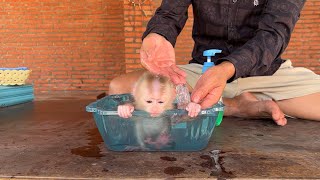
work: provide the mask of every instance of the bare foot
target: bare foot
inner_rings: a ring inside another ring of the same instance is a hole
[[[280,109],[278,105],[273,101],[271,100],[259,101],[255,96],[248,92],[245,92],[231,99],[225,98],[224,101],[225,106],[226,104],[225,112],[225,116],[246,117],[260,117],[258,118],[265,117],[272,117],[276,124],[283,126],[287,124],[287,119],[286,119],[284,114]]]

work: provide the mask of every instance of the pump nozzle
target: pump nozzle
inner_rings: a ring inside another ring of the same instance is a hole
[[[221,53],[222,51],[223,50],[215,49],[209,49],[211,50],[207,50],[203,52],[203,56],[206,56],[207,58],[207,62],[205,62],[203,66],[202,73],[203,73],[209,68],[213,66],[214,66],[214,64],[211,60],[212,55],[213,56],[215,56],[216,53]]]

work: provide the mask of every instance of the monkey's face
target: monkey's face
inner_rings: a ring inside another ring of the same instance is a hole
[[[145,108],[145,111],[149,112],[151,117],[156,117],[158,116],[165,111],[165,110],[170,109],[172,102],[169,98],[165,97],[165,95],[159,96],[160,95],[150,94],[149,96],[145,96],[143,100],[143,104]]]
[[[135,105],[137,109],[143,110],[148,112],[153,117],[159,116],[162,113],[166,110],[171,109],[173,108],[173,104],[172,104],[175,98],[176,94],[175,89],[171,82],[170,81],[160,77],[151,74],[149,78],[149,76],[142,79],[136,84],[133,90],[133,94],[135,101]]]

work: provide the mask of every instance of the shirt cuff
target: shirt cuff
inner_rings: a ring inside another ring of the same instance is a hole
[[[223,57],[225,58],[221,58],[216,61],[216,63],[217,65],[225,61],[227,61],[233,64],[235,68],[235,72],[233,76],[229,79],[228,79],[227,83],[229,83],[241,77],[245,77],[247,76],[246,74],[246,70],[250,68],[251,67],[249,67],[240,60],[237,60],[231,57]]]
[[[144,33],[142,37],[142,41],[148,34],[152,33],[156,33],[162,36],[171,43],[173,47],[174,47],[176,43],[177,35],[170,27],[165,25],[161,25],[161,26],[152,27],[147,29]]]

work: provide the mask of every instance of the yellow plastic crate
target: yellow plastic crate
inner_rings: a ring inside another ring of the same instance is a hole
[[[7,69],[5,70],[0,70],[0,85],[24,85],[31,72],[31,70],[17,70]]]

